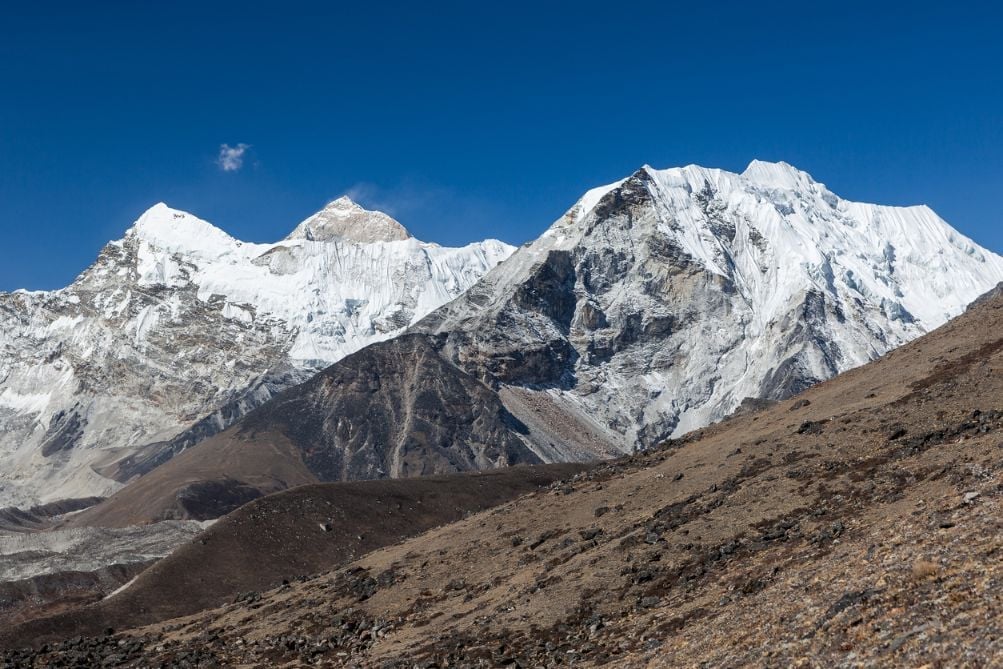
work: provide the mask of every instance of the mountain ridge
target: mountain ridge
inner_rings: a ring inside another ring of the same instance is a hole
[[[319,369],[370,342],[391,337],[415,319],[462,292],[485,271],[510,253],[513,248],[493,240],[452,249],[410,238],[390,242],[292,239],[268,244],[243,243],[202,219],[160,203],[146,210],[120,239],[107,243],[94,263],[62,290],[0,293],[0,462],[0,499],[4,505],[30,506],[55,499],[108,494],[122,485],[101,473],[129,477],[218,430],[283,389],[308,379]],[[139,450],[146,467],[115,467]],[[353,213],[382,225],[386,215],[354,208]],[[355,220],[356,230],[366,231],[365,221]]]
[[[652,359],[662,354],[654,344],[678,332],[686,317],[698,324],[703,314],[718,309],[728,332],[741,332],[742,343],[717,330],[705,331],[681,342],[694,357],[696,341],[718,342],[733,379],[748,378],[744,384],[720,390],[707,409],[683,406],[652,409],[680,417],[673,431],[676,435],[727,415],[746,398],[788,394],[873,358],[946,321],[1003,277],[1003,260],[953,230],[927,207],[901,208],[855,203],[840,199],[814,179],[792,167],[752,163],[748,172],[769,177],[760,183],[734,173],[695,166],[658,171],[647,167],[616,183],[590,191],[538,239],[495,268],[464,295],[429,315],[410,329],[470,339],[456,344],[452,359],[462,367],[485,355],[491,366],[504,361],[507,369],[481,369],[482,376],[499,383],[549,385],[560,393],[561,375],[585,370],[598,386],[609,382],[609,374],[591,374],[589,358],[613,357],[650,333]],[[579,361],[545,373],[546,379],[512,373],[512,360],[526,356],[527,341],[546,339],[547,357]],[[547,303],[525,308],[514,285],[537,285],[544,273],[554,278],[562,273],[567,284],[536,291]],[[673,294],[705,293],[700,311],[673,302]],[[769,358],[771,349],[782,351],[769,368],[750,375],[743,371],[759,357]],[[721,385],[707,370],[715,360],[706,360],[692,371],[706,383]],[[492,342],[476,342],[500,320],[507,324]],[[653,367],[638,358],[624,360],[644,374]],[[521,322],[526,335],[519,337],[510,325]],[[777,184],[802,188],[799,192],[777,189]],[[652,383],[651,393],[674,384]],[[875,249],[873,238],[885,239],[886,246]],[[684,385],[693,375],[683,375],[675,380]],[[618,310],[620,323],[609,323]]]
[[[897,208],[846,202],[807,175],[784,165],[762,178],[763,165],[753,165],[755,180],[733,173],[696,167],[658,171],[646,168],[610,186],[591,190],[535,242],[523,246],[462,294],[411,325],[406,336],[379,343],[333,365],[322,374],[329,379],[356,379],[360,369],[379,368],[382,380],[369,395],[378,407],[394,405],[393,416],[426,416],[422,425],[405,423],[388,436],[383,410],[368,412],[355,383],[300,386],[237,422],[232,429],[196,447],[187,460],[166,464],[155,478],[162,493],[149,509],[135,509],[143,485],[113,497],[79,518],[161,518],[192,480],[185,468],[197,460],[199,475],[218,482],[234,474],[213,465],[226,451],[285,443],[292,458],[366,463],[366,467],[326,468],[319,480],[414,475],[434,460],[438,473],[503,464],[502,459],[470,460],[488,432],[521,462],[583,461],[641,450],[725,418],[749,400],[778,400],[879,357],[962,311],[973,298],[1003,279],[1003,260],[964,238],[926,208]],[[431,405],[411,388],[414,378],[459,378],[477,392],[438,395]],[[391,466],[387,457],[396,451],[410,454],[408,471]],[[875,234],[886,236],[886,246],[873,244]],[[255,478],[254,471],[241,468],[241,476]]]

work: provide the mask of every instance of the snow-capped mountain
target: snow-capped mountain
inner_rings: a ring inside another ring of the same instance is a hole
[[[926,206],[895,207],[856,203],[842,199],[807,174],[787,164],[755,161],[741,174],[693,166],[662,171],[645,166],[625,180],[590,191],[534,243],[517,251],[462,297],[440,309],[412,329],[446,337],[445,354],[459,366],[497,387],[515,415],[540,426],[536,449],[547,460],[566,459],[570,433],[552,429],[554,410],[569,416],[626,451],[704,426],[731,413],[747,398],[781,398],[875,358],[961,313],[966,305],[1003,279],[1003,259],[959,234]]]
[[[352,354],[164,465],[82,517],[210,517],[233,508],[224,494],[204,505],[203,489],[259,496],[289,486],[268,472],[293,470],[306,481],[404,477],[524,463],[589,460],[647,447],[728,416],[748,399],[780,399],[875,358],[960,314],[970,302],[1003,281],[1003,259],[960,235],[926,207],[891,207],[848,202],[791,165],[754,162],[741,174],[692,166],[661,171],[645,167],[623,181],[590,191],[536,241],[517,250],[460,297],[432,312],[401,335]]]
[[[122,239],[108,243],[92,266],[64,290],[0,294],[0,506],[112,492],[130,475],[149,469],[181,449],[221,429],[283,389],[309,378],[313,373],[372,342],[387,339],[461,293],[515,249],[494,239],[457,249],[416,241],[396,220],[341,198],[301,223],[285,240],[270,244],[243,243],[193,215],[158,204],[144,213]]]

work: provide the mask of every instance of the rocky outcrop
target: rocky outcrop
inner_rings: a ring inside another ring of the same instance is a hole
[[[844,202],[808,175],[784,164],[754,163],[742,175],[696,167],[658,171],[645,167],[623,181],[590,192],[535,242],[522,248],[460,298],[439,309],[410,329],[446,338],[443,351],[450,361],[494,387],[515,387],[539,393],[598,426],[612,444],[624,451],[642,448],[730,415],[746,398],[781,399],[874,358],[957,315],[971,299],[1003,277],[1003,259],[965,240],[925,207],[895,208]],[[875,249],[873,239],[887,240]]]
[[[353,355],[246,417],[239,425],[234,435],[250,440],[258,432],[279,430],[302,454],[305,465],[321,481],[409,477],[541,462],[518,436],[528,431],[502,404],[494,391],[440,357],[437,338],[408,333],[391,342],[375,344]]]

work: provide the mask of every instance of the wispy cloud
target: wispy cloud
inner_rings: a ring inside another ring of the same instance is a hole
[[[400,208],[394,204],[385,191],[377,185],[366,182],[359,182],[348,188],[344,194],[346,196],[352,200],[368,208],[381,211],[392,216],[400,215]]]
[[[250,144],[240,143],[233,147],[224,143],[220,147],[217,164],[223,172],[232,172],[241,169],[246,151],[250,148]]]
[[[382,211],[398,220],[413,233],[424,239],[446,244],[460,244],[479,240],[485,237],[497,237],[502,229],[501,224],[512,218],[504,206],[496,202],[459,192],[452,188],[416,179],[405,179],[390,185],[381,185],[368,182],[358,182],[346,190],[344,194],[367,209]]]

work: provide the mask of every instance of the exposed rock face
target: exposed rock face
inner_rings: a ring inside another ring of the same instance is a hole
[[[121,525],[168,519],[206,520],[220,516],[257,497],[306,483],[368,479],[405,478],[540,463],[544,460],[524,443],[529,430],[506,409],[497,393],[439,356],[437,338],[406,334],[391,341],[377,343],[345,358],[309,381],[287,391],[247,415],[229,429],[202,442],[154,470],[100,504],[69,519],[74,526]]]
[[[306,380],[320,369],[371,342],[394,336],[409,324],[460,294],[513,249],[494,240],[454,250],[414,240],[397,222],[378,212],[368,212],[343,198],[303,224],[287,239],[275,244],[245,244],[192,215],[159,204],[144,214],[122,239],[106,245],[96,262],[70,286],[59,291],[0,294],[0,505],[29,506],[54,499],[104,495],[219,430],[284,389]]]
[[[410,238],[408,231],[394,219],[381,212],[367,211],[346,197],[341,197],[328,205],[321,211],[302,222],[289,236],[288,239],[305,239],[313,241],[351,241],[363,243],[400,241]]]
[[[496,388],[516,387],[538,393],[595,423],[623,450],[640,449],[729,415],[747,398],[781,399],[875,358],[959,314],[970,301],[1003,278],[1003,260],[959,235],[926,207],[901,208],[859,204],[842,200],[808,175],[785,164],[753,163],[742,175],[696,167],[657,171],[646,167],[621,182],[590,192],[537,241],[515,253],[463,296],[436,311],[411,329],[445,338],[444,353],[454,363]]]
[[[511,415],[494,392],[438,355],[436,340],[420,335],[403,335],[392,342],[373,344],[247,416],[238,426],[237,434],[251,439],[257,431],[279,430],[302,451],[303,462],[320,481],[409,477],[541,462],[518,435],[529,430]]]

